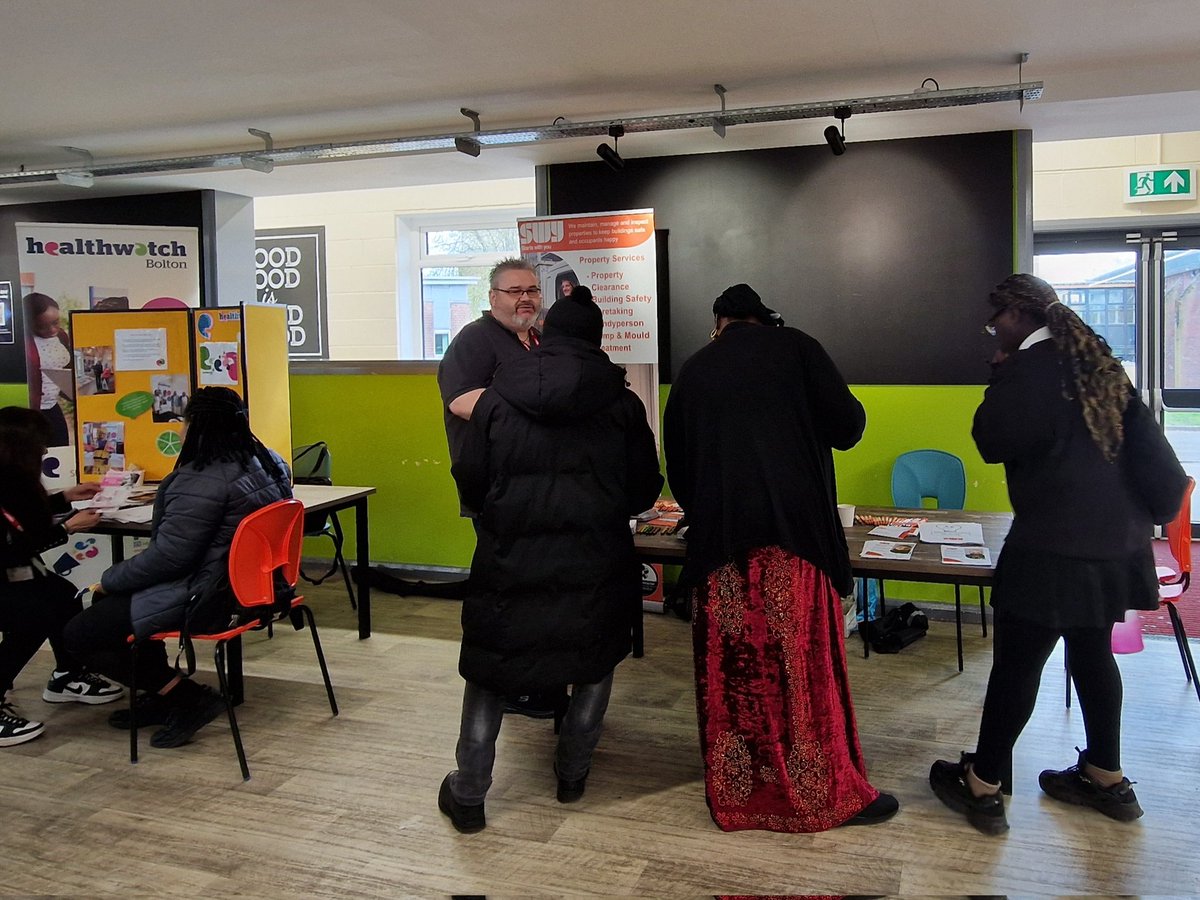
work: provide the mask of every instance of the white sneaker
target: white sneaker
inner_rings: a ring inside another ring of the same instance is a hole
[[[0,747],[13,746],[32,740],[40,736],[44,730],[43,723],[31,721],[25,718],[6,695],[0,702]]]
[[[43,692],[43,698],[46,702],[55,703],[75,702],[93,705],[109,703],[120,699],[124,694],[124,688],[95,673],[61,672],[55,671]]]

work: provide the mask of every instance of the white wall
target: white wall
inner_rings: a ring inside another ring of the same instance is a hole
[[[253,203],[256,229],[325,225],[326,237],[330,359],[397,359],[397,218],[441,214],[456,211],[535,206],[535,181],[531,178],[260,198]]]
[[[1200,132],[1182,133],[1057,142],[1035,142],[1033,146],[1033,218],[1036,226],[1045,227],[1067,222],[1093,222],[1097,220],[1124,220],[1135,227],[1138,219],[1173,217],[1200,221],[1200,200],[1124,203],[1126,169],[1141,166],[1182,164],[1197,167],[1200,163]]]

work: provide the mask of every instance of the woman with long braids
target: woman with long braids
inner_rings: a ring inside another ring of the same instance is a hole
[[[160,485],[154,507],[150,545],[141,553],[106,570],[96,591],[93,604],[69,622],[64,633],[69,649],[92,668],[128,686],[132,673],[128,637],[142,638],[159,631],[180,629],[189,615],[188,601],[218,581],[225,569],[233,536],[245,515],[291,495],[290,474],[284,461],[260,442],[250,430],[246,407],[236,392],[224,387],[205,387],[195,393],[184,414],[183,442],[175,469]],[[136,699],[139,725],[162,725],[150,741],[157,748],[176,747],[188,742],[197,730],[224,711],[224,703],[216,692],[187,678],[169,664],[163,642],[150,642],[137,653],[137,684],[147,691]],[[108,718],[111,726],[129,729],[129,710],[119,710]],[[212,630],[218,622],[196,621],[194,617],[186,620],[192,631]]]
[[[999,340],[988,389],[974,419],[973,436],[985,462],[1003,463],[1015,517],[997,565],[991,601],[995,618],[993,659],[976,750],[955,761],[937,760],[930,770],[930,786],[940,799],[985,834],[1000,834],[1009,828],[999,787],[1014,745],[1034,709],[1041,673],[1059,637],[1064,639],[1084,719],[1087,744],[1073,767],[1040,772],[1039,785],[1054,800],[1091,808],[1117,821],[1131,821],[1144,814],[1120,761],[1121,678],[1111,650],[1111,627],[1130,610],[1157,608],[1158,588],[1151,545],[1152,525],[1171,520],[1181,502],[1187,477],[1104,340],[1059,300],[1051,285],[1029,274],[1016,274],[1004,280],[988,298],[994,312],[985,329]],[[1154,489],[1146,489],[1138,470],[1153,472]]]

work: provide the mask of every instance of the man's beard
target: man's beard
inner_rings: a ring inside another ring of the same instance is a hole
[[[527,331],[537,321],[538,313],[521,314],[514,312],[510,319],[510,323],[515,331]]]

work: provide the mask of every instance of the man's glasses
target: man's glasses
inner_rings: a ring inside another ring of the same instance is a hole
[[[994,337],[998,333],[995,324],[995,320],[1006,310],[1002,309],[996,312],[987,322],[983,327],[983,332],[988,335]]]
[[[495,288],[496,291],[504,293],[515,299],[519,299],[526,294],[530,297],[539,297],[542,292],[540,287],[523,288],[516,287],[504,289],[500,288]]]

